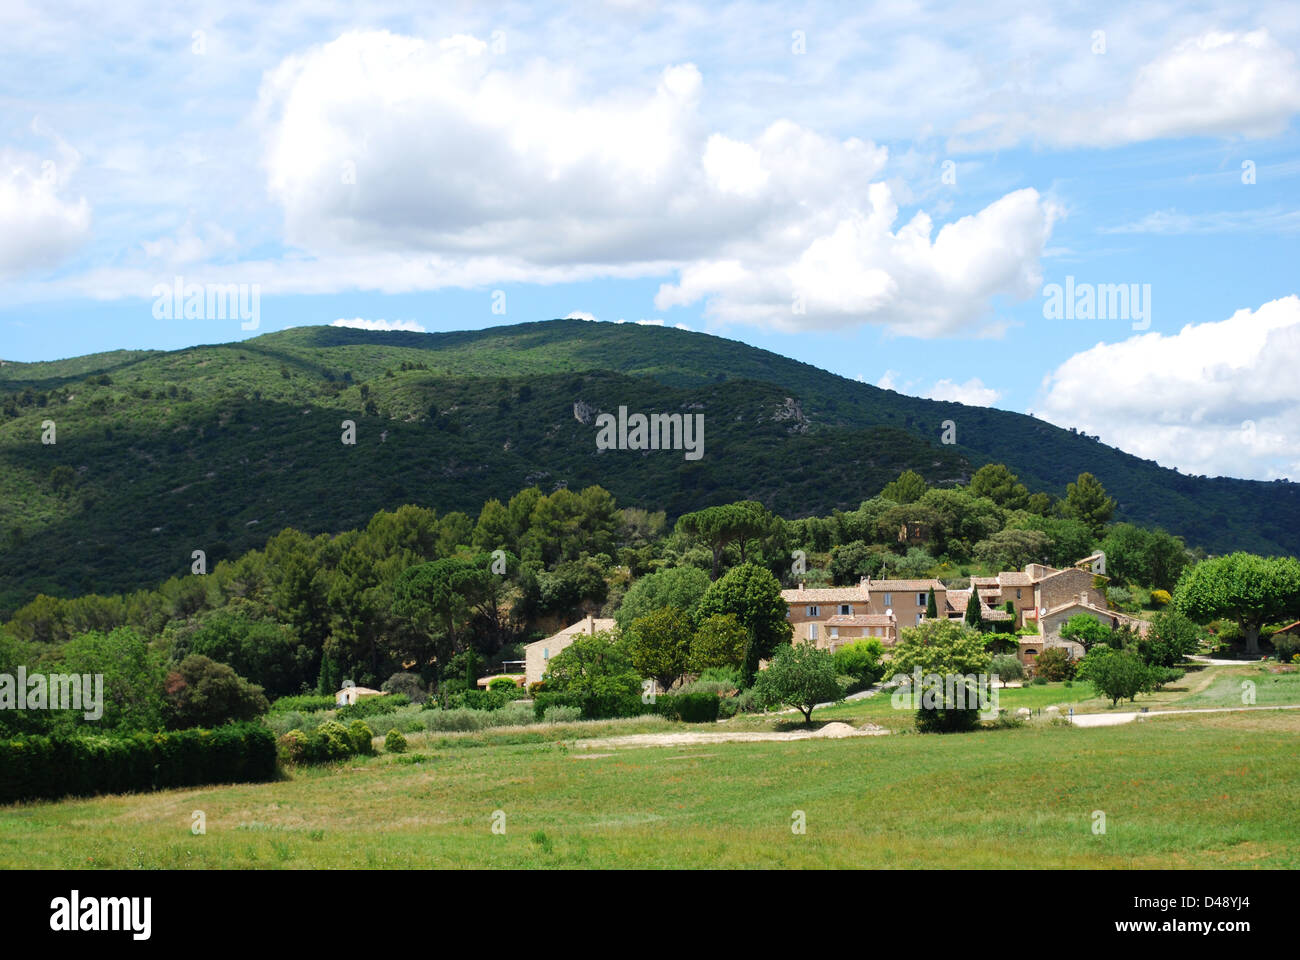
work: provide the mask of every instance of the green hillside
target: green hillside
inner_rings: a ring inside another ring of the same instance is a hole
[[[48,363],[0,365],[0,614],[42,592],[58,595],[125,590],[188,571],[192,549],[205,549],[211,561],[258,546],[286,524],[313,533],[361,526],[375,511],[408,502],[475,513],[488,497],[508,497],[524,486],[602,485],[622,504],[664,509],[672,516],[713,503],[756,498],[788,519],[853,507],[909,467],[936,483],[961,481],[984,462],[1007,462],[1031,488],[1058,494],[1083,470],[1096,474],[1119,503],[1119,519],[1162,526],[1211,551],[1300,552],[1300,488],[1293,484],[1187,477],[1024,415],[904,397],[726,339],[664,328],[559,320],[451,334],[381,333],[330,327],[296,328],[243,342],[166,352],[120,351]],[[705,456],[690,462],[678,451],[597,451],[592,411],[615,411],[620,404],[634,411],[704,413]],[[942,421],[956,422],[958,445],[939,444]],[[340,443],[342,420],[357,423],[356,446]],[[45,420],[56,422],[57,444],[40,443]]]

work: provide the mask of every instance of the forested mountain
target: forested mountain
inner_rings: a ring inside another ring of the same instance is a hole
[[[1025,415],[902,396],[723,338],[659,327],[556,320],[450,334],[385,333],[322,326],[297,328],[240,342],[169,351],[118,351],[55,362],[0,365],[0,616],[36,595],[121,591],[189,571],[192,550],[205,549],[210,563],[260,545],[285,525],[314,534],[362,526],[378,509],[413,503],[474,514],[488,497],[508,498],[522,487],[603,486],[623,505],[665,510],[670,517],[711,504],[754,498],[788,519],[852,508],[910,467],[935,484],[963,482],[984,462],[1006,462],[1030,488],[1058,495],[1083,471],[1094,473],[1119,503],[1117,518],[1167,529],[1210,551],[1300,552],[1300,488],[1296,484],[1188,477]],[[595,416],[621,406],[632,412],[704,414],[704,457],[688,461],[681,451],[597,450]],[[939,443],[944,420],[956,422],[956,445]],[[356,445],[341,443],[343,420],[356,423]],[[53,420],[56,443],[42,443],[45,422]]]

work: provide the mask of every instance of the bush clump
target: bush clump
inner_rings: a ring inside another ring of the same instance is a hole
[[[405,736],[398,730],[394,728],[388,731],[385,737],[385,750],[389,753],[404,753],[407,749],[407,742]]]
[[[336,703],[332,696],[303,695],[301,696],[287,696],[276,699],[270,706],[270,714],[289,712],[308,713],[335,709]]]
[[[720,699],[716,694],[703,692],[688,692],[677,694],[662,694],[657,697],[655,705],[658,713],[666,718],[688,723],[715,723],[719,715]]]
[[[370,755],[374,753],[373,742],[374,733],[364,721],[354,719],[348,726],[348,732],[357,753],[364,755]]]
[[[339,708],[336,714],[336,719],[340,721],[349,721],[355,719],[366,719],[391,713],[411,703],[410,698],[403,694],[388,694],[363,697],[354,704]]]
[[[545,709],[541,720],[546,723],[560,723],[575,722],[582,719],[582,711],[578,707],[562,705],[553,705]]]

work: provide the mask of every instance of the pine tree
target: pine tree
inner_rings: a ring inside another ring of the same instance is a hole
[[[1067,515],[1084,523],[1095,537],[1100,537],[1116,508],[1116,501],[1108,496],[1100,481],[1089,472],[1080,473],[1076,482],[1067,485],[1066,510]]]

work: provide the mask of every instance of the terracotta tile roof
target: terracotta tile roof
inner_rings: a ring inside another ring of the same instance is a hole
[[[532,642],[525,646],[530,646],[570,638],[577,635],[586,635],[612,630],[616,627],[616,620],[612,618],[593,618],[589,621],[585,618],[546,638]]]
[[[895,617],[881,614],[867,614],[865,615],[836,615],[826,619],[825,624],[829,626],[894,626],[897,621]]]
[[[927,591],[932,588],[938,593],[946,589],[938,579],[917,579],[915,580],[868,580],[867,587],[869,591],[908,592],[916,592]]]
[[[971,594],[971,590],[953,590],[948,593],[947,598],[949,606],[950,616],[964,615]],[[981,611],[983,619],[993,621],[1009,620],[1014,618],[1003,610],[991,607],[987,602],[986,596],[993,591],[981,592]]]
[[[1140,619],[1112,610],[1098,606],[1090,602],[1085,602],[1076,598],[1048,609],[1044,617],[1050,617],[1063,610],[1078,607],[1093,611],[1118,620],[1132,624],[1141,623]]]
[[[1023,587],[1032,585],[1035,581],[1028,574],[1017,571],[1012,572],[1000,572],[996,579],[1001,586]]]
[[[867,603],[869,599],[867,592],[860,587],[855,587],[788,589],[781,591],[782,599],[790,605],[807,604]]]

